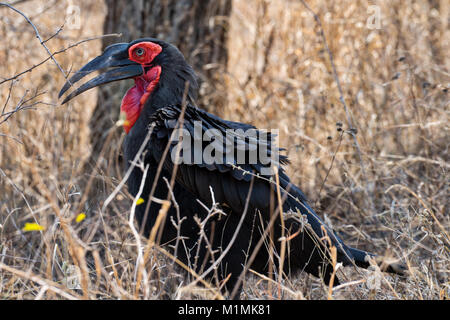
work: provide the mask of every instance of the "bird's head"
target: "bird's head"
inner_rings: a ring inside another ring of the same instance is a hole
[[[195,103],[196,93],[198,88],[195,74],[184,58],[181,52],[174,46],[166,42],[152,38],[145,38],[126,43],[119,43],[108,46],[101,55],[93,59],[72,76],[65,84],[59,94],[59,98],[74,84],[87,75],[95,71],[104,71],[100,75],[85,83],[72,92],[63,100],[63,104],[87,90],[108,83],[133,78],[136,84],[128,90],[122,100],[121,107],[121,113],[124,119],[124,129],[128,133],[136,122],[144,108],[158,108],[182,102],[186,82],[189,83],[188,99],[191,103]]]

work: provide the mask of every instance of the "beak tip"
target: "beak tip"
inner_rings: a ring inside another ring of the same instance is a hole
[[[67,103],[69,101],[75,96],[77,95],[72,93],[70,94],[69,94],[65,97],[61,103],[61,105],[63,105]],[[61,92],[60,93],[58,98],[60,99],[65,92],[67,90],[65,90]]]
[[[67,81],[61,89],[58,95],[58,98],[59,100],[70,87],[69,81],[68,83]]]
[[[68,89],[66,85],[64,85],[64,86],[60,91],[58,94],[58,100],[60,100],[64,94]],[[66,96],[64,100],[61,102],[61,106],[62,105],[69,101],[71,96],[69,95],[67,96]]]

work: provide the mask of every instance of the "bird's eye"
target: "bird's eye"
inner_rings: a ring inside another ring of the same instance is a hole
[[[138,47],[135,51],[136,56],[140,57],[144,55],[145,54],[145,50],[142,48]]]

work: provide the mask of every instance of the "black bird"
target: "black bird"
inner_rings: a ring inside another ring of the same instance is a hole
[[[330,248],[337,248],[337,261],[344,265],[369,266],[369,257],[376,258],[373,254],[349,247],[324,223],[308,204],[303,192],[290,181],[282,167],[289,162],[274,144],[274,135],[258,130],[251,125],[224,120],[196,107],[195,103],[198,86],[195,73],[176,46],[154,38],[145,38],[126,43],[119,43],[107,47],[104,52],[80,69],[64,86],[60,92],[60,97],[75,83],[93,71],[101,70],[105,72],[82,85],[65,98],[64,103],[88,89],[114,81],[133,78],[136,84],[129,89],[122,101],[121,110],[127,135],[124,144],[124,153],[127,169],[132,170],[127,182],[131,195],[143,197],[145,205],[136,206],[136,216],[142,232],[148,237],[160,213],[162,202],[154,199],[168,199],[169,190],[173,191],[172,205],[161,225],[162,230],[158,235],[162,244],[168,244],[179,259],[199,274],[209,272],[206,276],[221,280],[233,299],[239,296],[243,276],[249,267],[261,273],[279,272],[282,251],[286,251],[282,269],[286,274],[303,270],[329,283],[334,273]],[[402,274],[403,266],[399,264],[385,264],[385,271]],[[133,162],[137,154],[148,170],[144,178],[144,170]],[[212,148],[211,158],[200,157]],[[266,156],[251,157],[263,149]],[[184,141],[177,143],[177,139],[182,132]],[[205,135],[212,132],[214,137],[205,140]],[[174,172],[173,188],[169,188],[172,178]],[[335,276],[333,285],[340,283]],[[235,134],[227,136],[233,129]],[[138,153],[143,145],[143,153]]]

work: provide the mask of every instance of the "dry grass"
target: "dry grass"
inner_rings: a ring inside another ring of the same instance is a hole
[[[290,176],[308,195],[313,205],[350,245],[405,260],[412,274],[407,280],[383,274],[376,270],[338,269],[343,285],[334,290],[331,297],[339,299],[441,299],[450,296],[449,271],[449,203],[449,101],[448,97],[450,61],[449,5],[447,1],[306,1],[321,19],[328,45],[332,53],[359,147],[355,146],[347,117],[317,23],[300,1],[253,1],[234,1],[229,41],[230,55],[227,78],[229,105],[221,116],[234,120],[249,122],[259,127],[280,129],[280,145],[286,148],[292,163],[288,169]],[[135,286],[137,243],[128,224],[131,200],[125,191],[120,192],[106,210],[101,211],[103,197],[91,197],[86,188],[91,176],[93,181],[90,189],[108,195],[118,184],[123,173],[114,165],[119,147],[106,144],[97,166],[90,157],[88,122],[96,100],[95,90],[83,95],[67,106],[58,106],[57,94],[65,79],[55,64],[51,60],[12,81],[0,84],[0,105],[6,112],[22,107],[0,126],[0,297],[10,299],[110,298],[213,297],[203,289],[188,287],[189,281],[159,251],[151,252],[146,267],[147,281]],[[46,59],[48,55],[37,40],[31,27],[17,14],[6,8],[0,8],[0,30],[3,46],[0,50],[0,78],[8,78]],[[101,33],[105,9],[99,1],[73,1],[80,9],[80,28],[71,28],[67,23],[59,33],[46,43],[52,52]],[[16,5],[35,22],[44,40],[53,35],[67,18],[68,1],[35,1]],[[281,298],[327,299],[329,290],[320,280],[301,274],[282,280]],[[81,44],[55,57],[66,70],[78,68],[100,52],[100,39]],[[278,285],[269,286],[270,279],[252,273],[247,278],[242,299],[278,297]],[[45,227],[44,231],[22,232],[24,222],[36,222]],[[369,29],[370,17],[378,8],[381,12],[379,29]],[[81,212],[87,212],[87,218],[78,224],[74,218]]]

